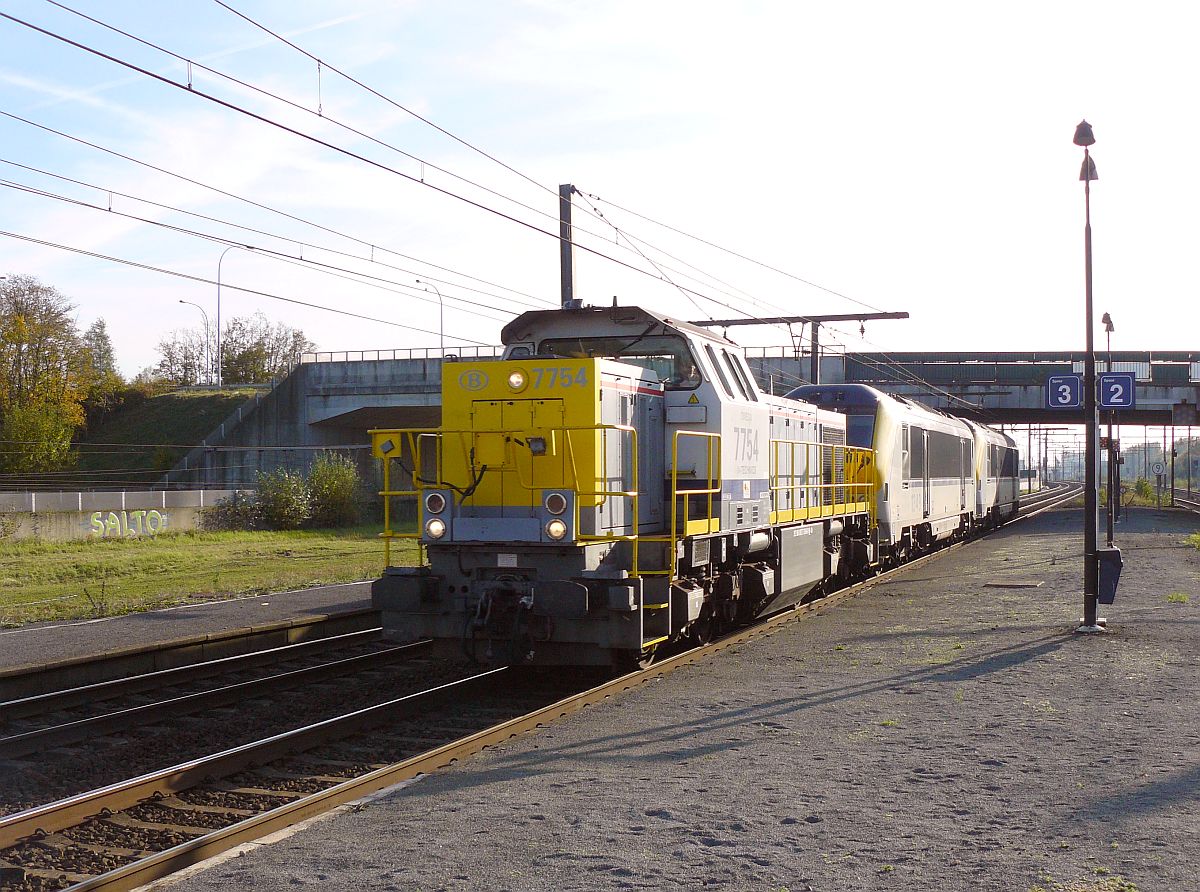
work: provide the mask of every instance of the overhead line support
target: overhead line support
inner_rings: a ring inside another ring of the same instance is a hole
[[[911,317],[907,311],[891,312],[833,314],[802,316],[764,317],[715,320],[692,321],[695,325],[713,327],[727,327],[741,325],[809,323],[811,331],[810,340],[810,383],[819,385],[819,328],[822,322],[849,321],[861,321],[888,319],[907,319]]]

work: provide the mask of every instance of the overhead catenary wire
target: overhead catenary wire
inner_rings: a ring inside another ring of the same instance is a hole
[[[34,244],[78,254],[209,285],[217,285],[215,280],[178,271],[52,242],[13,232],[0,231],[0,236],[12,238]],[[389,320],[325,306],[306,301],[222,282],[223,288],[346,316],[430,335],[437,335],[438,332]],[[492,346],[485,342],[459,337],[460,341],[481,346]]]
[[[642,249],[637,242],[644,244],[657,252],[662,250],[652,245],[644,239],[637,239],[636,243],[634,239],[625,234],[625,240],[629,249],[638,254],[644,261],[652,266],[657,274],[654,277],[671,285],[681,292],[691,301],[695,303],[694,295],[727,308],[735,312],[746,312],[729,304],[711,297],[693,289],[687,289],[675,282],[667,273],[663,266],[652,259]],[[180,85],[171,80],[147,71],[124,61],[92,49],[69,39],[21,21],[9,16],[5,16],[20,23],[60,40],[115,62],[131,68],[131,69],[158,79],[166,83],[179,87]],[[150,46],[157,50],[180,60],[184,60],[184,57],[128,33],[91,17],[78,12],[60,3],[55,2],[55,0],[47,0],[52,4],[69,12],[71,12],[97,24],[121,34],[129,38],[137,41],[145,45]],[[307,134],[303,134],[293,129],[269,120],[259,115],[231,104],[219,99],[195,90],[189,80],[188,89],[191,92],[197,92],[197,94],[231,108],[242,112],[265,122],[274,124],[275,126],[279,126],[288,131],[331,147],[339,151],[348,152],[347,150],[334,146]],[[268,91],[263,91],[236,78],[224,74],[213,69],[208,69],[204,66],[200,66],[212,71],[219,76],[228,78],[232,81],[240,84],[250,89],[253,89],[275,98],[311,113],[311,109],[308,109],[295,103],[291,103],[290,100],[285,100]],[[652,274],[631,265],[627,264],[601,252],[596,251],[585,245],[579,245],[580,249],[593,253],[639,272],[650,275]],[[503,216],[508,216],[494,209],[488,208],[454,193],[438,189],[441,191],[467,201],[477,206],[482,207],[495,213],[499,213]],[[386,97],[352,78],[348,78],[364,88],[369,90],[376,95],[388,101],[395,103]],[[251,20],[245,16],[241,16],[251,22],[273,36],[278,38],[278,35],[258,23]],[[320,64],[320,60],[297,47],[284,39],[289,45],[301,52],[304,52],[307,56]],[[593,207],[592,209],[593,215],[612,225],[600,212]],[[412,179],[412,178],[402,172],[394,170],[384,167],[399,175]],[[532,228],[538,229],[524,221],[517,220],[515,221]],[[355,130],[353,131],[369,138],[370,137]],[[226,7],[232,12],[238,12],[230,7]],[[614,229],[621,234],[621,230],[617,229],[614,224]],[[415,157],[402,152],[400,152],[408,157]],[[376,163],[364,158],[362,158],[369,163]],[[697,309],[704,312],[697,303]],[[360,158],[363,156],[358,156],[353,153],[348,153]],[[422,180],[422,185],[429,185]],[[432,122],[426,122],[436,127]],[[544,233],[552,236],[554,233]],[[389,146],[389,148],[395,149],[395,147]],[[343,74],[339,70],[338,74]],[[526,178],[533,182],[531,178]],[[747,313],[746,315],[754,316]],[[439,187],[431,187],[436,189]],[[593,232],[589,234],[595,235]],[[397,107],[402,107],[397,104]],[[544,230],[537,230],[544,232]],[[668,252],[661,252],[665,254]],[[668,254],[666,256],[673,256]]]
[[[815,287],[834,295],[859,304],[863,306],[871,306],[849,296],[817,284],[808,280],[759,261],[755,260],[740,253],[726,248],[708,240],[693,235],[653,219],[647,216],[623,207],[588,193],[590,196],[598,201],[604,201],[619,210],[629,213],[655,225],[661,226],[684,236],[708,245],[712,247],[776,272],[790,277],[810,286]],[[407,174],[376,162],[341,147],[332,144],[313,136],[294,129],[248,110],[214,96],[195,90],[189,82],[187,89],[195,94],[214,102],[263,122],[279,128],[298,136],[320,144],[339,152],[346,154],[410,180],[416,179]],[[671,285],[687,296],[694,302],[693,295],[697,296],[716,304],[727,307],[735,312],[744,312],[744,311],[730,305],[693,289],[687,289],[672,280],[670,276],[665,273],[662,267],[649,257],[635,244],[630,236],[626,235],[626,241],[629,242],[631,248],[637,252],[646,262],[653,266],[657,275],[626,263],[603,253],[595,250],[584,245],[578,245],[581,249],[592,253],[633,270],[658,279]],[[182,89],[183,86],[168,78],[154,73],[133,64],[110,55],[65,37],[36,26],[10,15],[0,13],[3,17],[73,46],[116,63],[162,82]],[[437,191],[449,196],[454,197],[473,205],[483,210],[499,215],[519,224],[525,226],[552,237],[559,238],[555,234],[542,230],[526,221],[520,220],[495,209],[482,204],[464,196],[458,194],[424,182],[420,181],[422,185],[425,185]],[[127,33],[69,8],[62,4],[49,0],[54,5],[59,7],[65,10],[81,16],[102,26],[118,32],[131,39],[137,40],[145,45],[150,46],[175,58],[185,61],[183,57]],[[303,52],[315,61],[320,62],[320,60],[283,38],[279,38],[279,36],[228,6],[222,3],[221,5],[242,17],[256,26],[289,44],[298,51]],[[230,80],[252,89],[293,105],[299,108],[303,107],[282,98],[241,81],[236,78],[230,77]],[[391,100],[374,90],[346,75],[342,72],[337,72],[362,87],[369,90],[383,99],[403,108]],[[917,383],[921,380],[907,372],[905,373]],[[219,76],[224,77],[229,77],[226,75],[213,69],[212,71]],[[593,208],[596,216],[605,219],[602,214],[599,213],[597,209]],[[643,240],[638,239],[654,250],[659,250]],[[358,131],[353,131],[367,138],[373,138]],[[416,160],[421,160],[402,152],[400,153]],[[944,395],[952,399],[954,398],[943,391],[939,391]],[[524,177],[537,185],[542,186],[530,178]],[[432,126],[437,127],[433,122],[425,121]],[[755,318],[753,314],[745,313],[752,318]],[[507,196],[500,195],[499,197],[507,198]],[[452,136],[448,131],[442,131]],[[621,231],[614,226],[614,230]],[[499,163],[498,159],[491,158]],[[514,174],[520,172],[513,170]],[[478,186],[478,184],[472,183],[472,185]],[[312,111],[309,109],[303,109],[307,111]],[[465,183],[470,181],[464,179]],[[395,147],[390,146],[388,147],[394,149]],[[464,141],[464,145],[469,145]],[[499,195],[499,193],[492,193]]]
[[[213,103],[280,130],[421,186],[555,240],[562,241],[562,236],[451,190],[426,182],[388,165],[294,128],[231,102],[180,83],[169,78],[4,12],[0,12],[0,17],[73,47]],[[660,274],[642,268],[583,244],[575,243],[576,248],[639,274],[667,284],[672,284]],[[676,285],[681,290],[707,300],[714,300],[702,292]]]
[[[170,57],[189,66],[189,90],[193,90],[190,69],[194,67],[235,84],[245,89],[284,104],[295,110],[309,114],[421,165],[422,170],[427,167],[503,200],[510,202],[527,211],[552,220],[557,220],[555,215],[529,204],[404,150],[388,142],[323,113],[319,105],[316,111],[300,103],[227,73],[188,58],[171,50],[54,0],[45,0],[49,4]],[[459,139],[427,119],[421,118],[423,122],[454,138],[509,170],[517,171],[490,155]],[[383,95],[358,82],[354,82],[388,102]],[[542,189],[553,192],[550,188],[519,174]],[[600,238],[599,234],[581,228],[582,231]],[[323,63],[316,59],[320,71]],[[424,175],[418,178],[424,184]],[[402,106],[396,105],[403,110],[410,111]]]
[[[154,207],[289,243],[383,267],[416,276],[426,276],[429,280],[445,286],[459,288],[526,307],[538,307],[550,302],[534,303],[523,301],[431,276],[419,271],[408,269],[327,246],[260,229],[210,215],[203,214],[136,195],[63,175],[0,157],[1,163],[101,192],[110,197],[117,196]],[[158,225],[160,221],[147,220],[121,212],[110,206],[105,208],[65,196],[18,184],[1,181],[12,187],[73,203],[82,204],[114,214]],[[493,305],[480,303],[456,296],[446,298],[482,308],[497,309]],[[380,279],[395,284],[394,280]],[[369,277],[365,272],[357,274]]]
[[[413,286],[365,273],[334,266],[301,256],[295,256],[264,247],[237,242],[226,237],[205,233],[142,217],[32,187],[0,179],[1,186],[87,208],[192,237],[244,249],[256,254],[348,281],[433,304],[438,303]],[[482,310],[498,309],[501,313],[507,311],[456,296],[447,295],[446,299],[470,305],[474,314],[504,322],[513,315],[510,311],[507,317],[498,317]],[[400,288],[390,288],[376,282],[392,284]],[[284,237],[267,234],[270,237],[287,241]]]
[[[641,238],[631,233],[611,220],[591,202],[592,195],[576,189],[576,193],[580,196],[596,216],[612,228],[617,237],[624,238],[631,244],[642,245],[689,268],[703,276],[710,282],[714,282],[734,291],[720,291],[730,297],[736,299],[738,295],[732,292],[737,291],[744,298],[757,305],[769,307],[783,313],[789,312],[786,308],[776,304],[756,298],[738,287]],[[660,267],[684,276],[700,283],[701,280],[661,263],[655,263]]]
[[[609,205],[621,211],[690,239],[701,243],[755,265],[853,303],[871,310],[882,312],[880,308],[797,275],[718,244],[702,237],[693,235],[669,224],[661,222],[591,193],[587,193],[590,198]]]
[[[398,102],[325,60],[319,58],[307,50],[244,13],[219,0],[213,0],[221,7],[316,63],[333,72],[383,101],[503,168],[529,183],[557,197],[557,191],[533,178],[493,155],[410,108]]]
[[[503,200],[508,201],[532,213],[555,220],[554,215],[461,175],[402,149],[388,142],[334,118],[323,112],[320,103],[315,111],[309,107],[232,75],[186,57],[167,48],[68,6],[56,0],[45,0],[49,4],[186,64],[211,74],[297,110],[314,116],[408,159]],[[387,101],[383,95],[360,83],[359,85]],[[322,67],[335,70],[316,59],[319,73]],[[508,167],[486,153],[482,153],[488,158]],[[438,127],[426,119],[421,119],[432,127]],[[548,188],[529,179],[541,188]],[[446,131],[438,128],[441,132],[451,135]],[[402,106],[396,106],[407,112]]]
[[[471,275],[415,257],[281,210],[134,157],[6,111],[0,109],[0,115],[121,159],[142,167],[282,217],[359,244],[373,252],[377,250],[482,284],[548,304],[554,302]],[[432,280],[466,289],[470,287],[428,276]],[[359,258],[367,261],[372,258]]]

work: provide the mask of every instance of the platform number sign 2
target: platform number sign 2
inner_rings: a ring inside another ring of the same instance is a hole
[[[1082,384],[1080,375],[1050,375],[1047,380],[1046,405],[1052,409],[1073,409],[1080,408],[1082,404]]]
[[[1098,404],[1100,409],[1110,409],[1133,408],[1135,404],[1135,377],[1133,373],[1104,373],[1099,376]]]

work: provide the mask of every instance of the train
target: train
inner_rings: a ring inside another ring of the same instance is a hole
[[[523,313],[503,328],[501,357],[442,362],[442,421],[438,427],[372,430],[371,449],[382,465],[386,568],[371,590],[387,638],[399,641],[431,639],[438,648],[493,665],[640,666],[677,641],[705,642],[729,628],[787,608],[1016,515],[1019,496],[1015,443],[1001,432],[859,384],[803,385],[781,396],[762,392],[740,347],[713,330],[634,306],[591,307],[578,304]],[[423,557],[416,565],[392,565],[396,540],[416,540]]]

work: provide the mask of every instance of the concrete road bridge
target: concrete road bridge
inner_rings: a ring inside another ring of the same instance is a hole
[[[171,485],[235,486],[254,482],[256,472],[282,466],[306,468],[315,452],[334,448],[358,455],[368,470],[367,430],[379,427],[435,427],[441,415],[440,378],[442,361],[435,350],[411,349],[308,354],[273,390],[237,412],[194,449],[166,477]],[[1045,382],[1050,375],[1083,373],[1083,351],[1054,352],[952,353],[852,353],[821,357],[821,383],[865,383],[945,411],[995,424],[1082,424],[1082,412],[1045,409]],[[1200,352],[1113,351],[1112,371],[1133,373],[1137,382],[1136,408],[1120,413],[1120,423],[1128,425],[1200,425]],[[781,394],[806,380],[810,367],[808,352],[790,347],[748,349],[748,360],[764,390]],[[461,359],[498,356],[499,347],[460,352]],[[1104,370],[1104,353],[1097,368]]]

